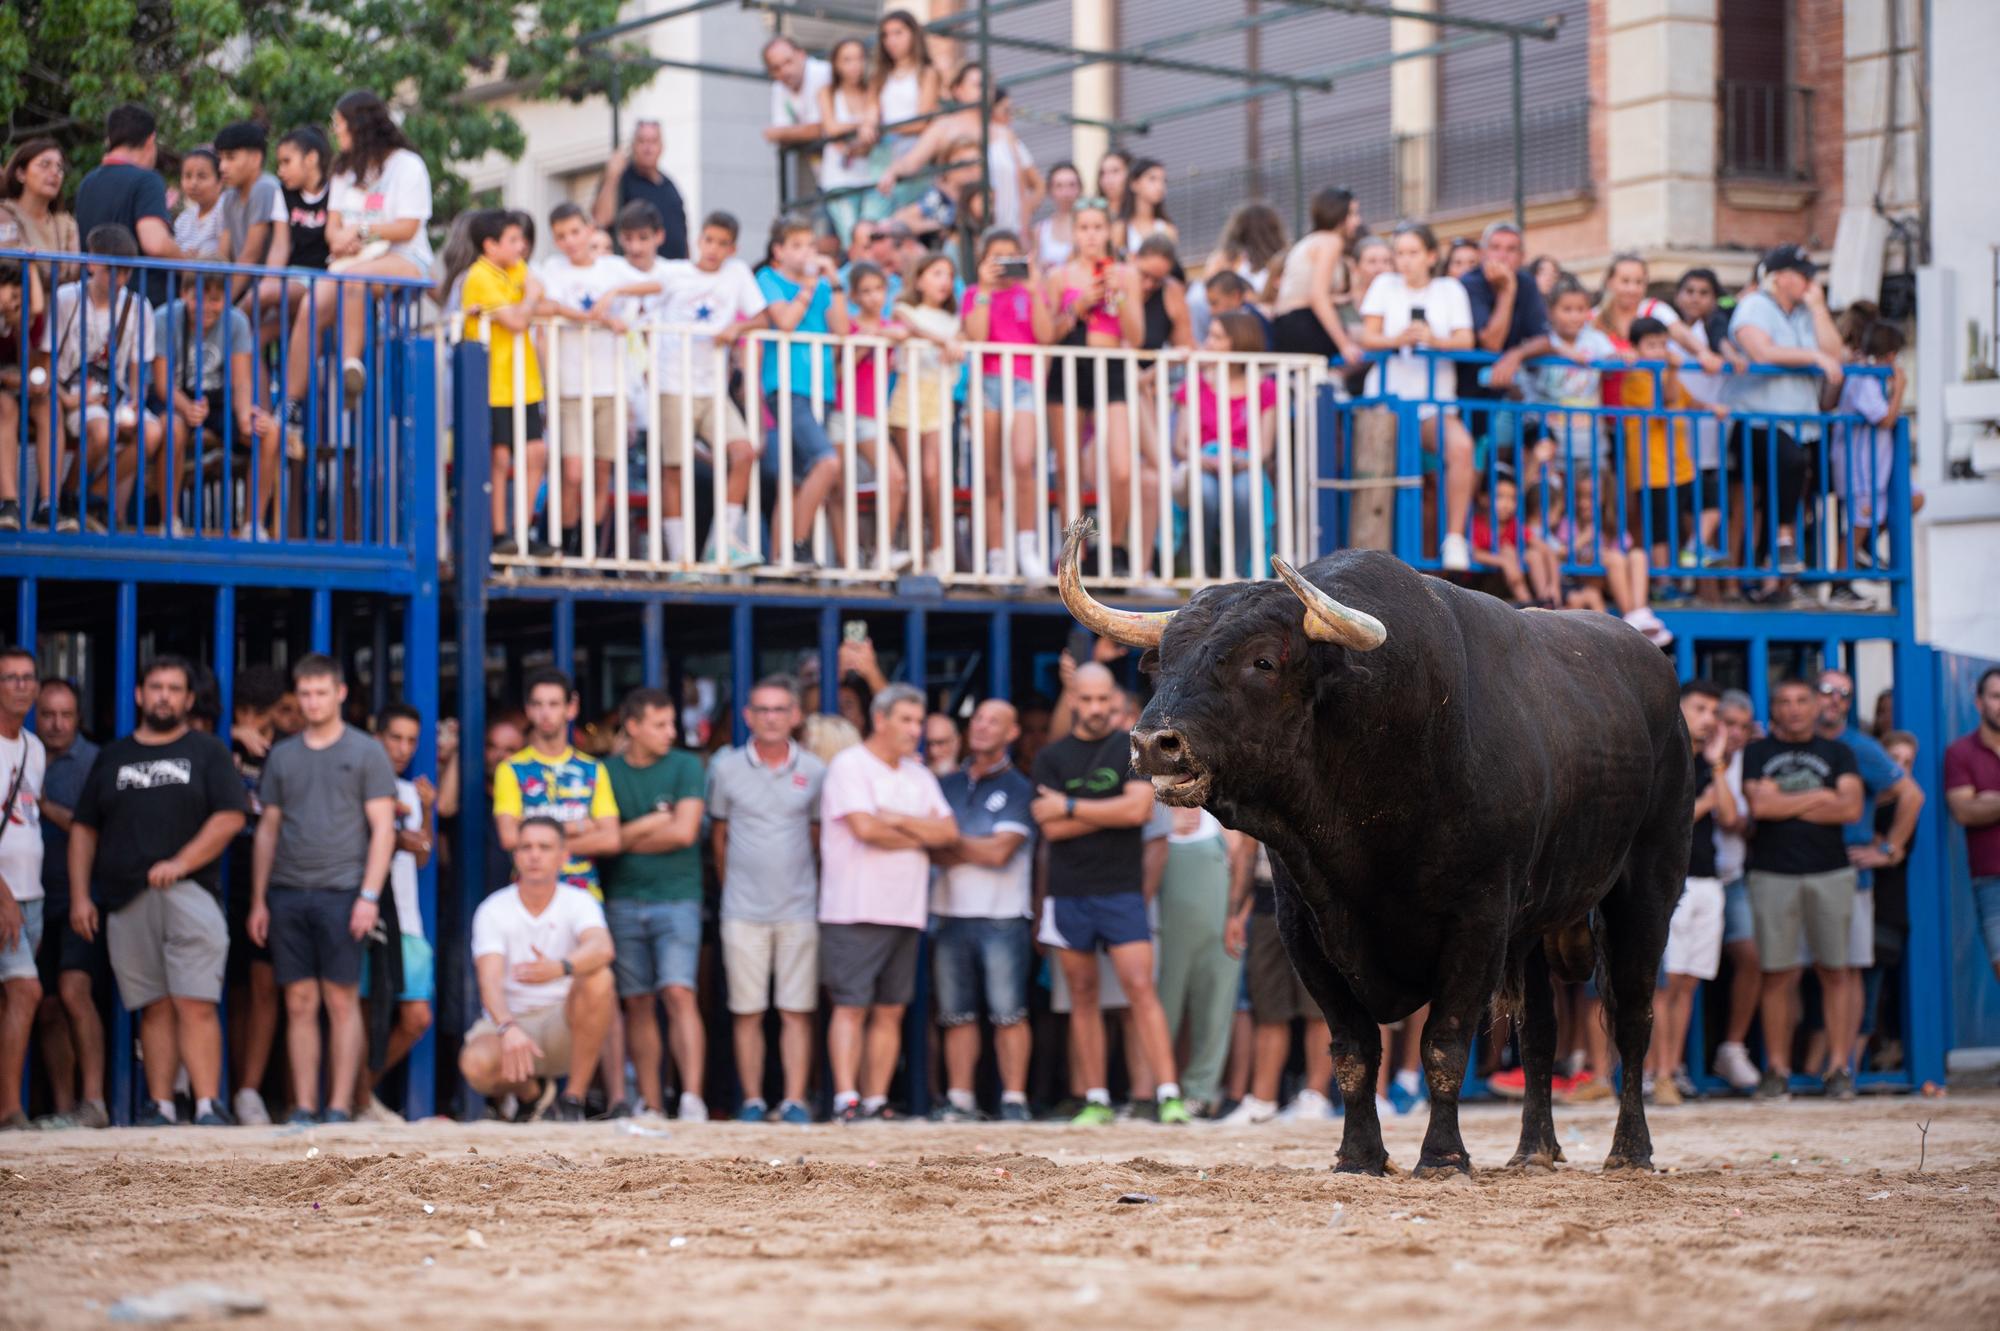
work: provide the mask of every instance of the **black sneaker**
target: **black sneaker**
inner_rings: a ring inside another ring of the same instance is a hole
[[[1872,608],[1872,601],[1858,593],[1849,583],[1835,583],[1828,594],[1828,606],[1836,608]]]
[[[1855,1099],[1857,1094],[1854,1078],[1851,1073],[1842,1070],[1828,1073],[1824,1080],[1824,1093],[1828,1099],[1847,1101]]]
[[[313,1110],[303,1107],[294,1107],[285,1121],[288,1126],[301,1127],[316,1126],[320,1121],[318,1116]]]
[[[818,562],[814,554],[812,542],[808,540],[794,543],[793,552],[793,563],[804,570],[810,570],[818,567]]]
[[[588,1119],[583,1102],[571,1095],[564,1094],[557,1097],[547,1112],[542,1115],[542,1121],[568,1123],[582,1123]]]
[[[1790,1099],[1788,1075],[1771,1070],[1766,1070],[1761,1077],[1755,1093],[1755,1098],[1760,1101],[1785,1101]]]
[[[194,1121],[195,1126],[212,1127],[227,1127],[236,1125],[233,1120],[219,1106],[215,1106],[197,1116]]]
[[[1795,540],[1786,539],[1778,542],[1776,552],[1777,566],[1780,572],[1796,574],[1804,571],[1804,564]]]
[[[322,1114],[320,1122],[325,1125],[333,1125],[346,1124],[352,1122],[352,1115],[348,1110],[329,1108]]]
[[[0,500],[0,531],[19,531],[22,525],[20,504],[17,499]]]
[[[153,1128],[179,1126],[178,1118],[170,1118],[161,1112],[156,1101],[149,1098],[142,1101],[133,1126],[144,1128]]]

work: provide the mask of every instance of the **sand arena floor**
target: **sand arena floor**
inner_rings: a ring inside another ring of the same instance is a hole
[[[232,1326],[317,1327],[605,1326],[937,1328],[1623,1325],[1644,1327],[2000,1326],[2000,1094],[1960,1095],[1941,1101],[1872,1097],[1856,1103],[1701,1104],[1653,1113],[1657,1174],[1600,1176],[1613,1113],[1600,1105],[1557,1111],[1569,1164],[1552,1176],[1503,1172],[1519,1123],[1511,1107],[1468,1108],[1465,1134],[1480,1172],[1470,1182],[1333,1176],[1337,1122],[1240,1130],[1129,1124],[1094,1130],[1055,1125],[687,1126],[660,1138],[605,1125],[517,1127],[436,1122],[393,1128],[181,1130],[0,1135],[0,1327],[102,1327],[118,1297],[207,1280],[262,1296],[268,1311]],[[1389,1148],[1403,1166],[1415,1161],[1422,1119],[1390,1123]],[[1919,1122],[1932,1122],[1921,1174]]]

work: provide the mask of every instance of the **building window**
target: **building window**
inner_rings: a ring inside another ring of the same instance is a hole
[[[1811,175],[1811,90],[1790,82],[1788,0],[1721,0],[1719,12],[1721,39],[1721,77],[1718,88],[1720,135],[1719,169],[1722,176],[1805,182]]]

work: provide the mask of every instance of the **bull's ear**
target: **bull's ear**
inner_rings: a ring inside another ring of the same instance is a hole
[[[1160,666],[1160,656],[1157,648],[1148,648],[1142,654],[1138,662],[1138,670],[1149,675],[1156,673]]]

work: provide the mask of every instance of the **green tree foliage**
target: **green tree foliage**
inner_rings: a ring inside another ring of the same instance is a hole
[[[231,119],[258,118],[276,135],[300,124],[326,125],[337,98],[352,88],[372,88],[390,101],[432,171],[440,217],[464,206],[467,186],[449,167],[494,151],[516,158],[526,146],[519,124],[492,104],[499,92],[538,99],[581,100],[608,87],[617,47],[578,51],[575,36],[617,21],[618,0],[54,0],[0,0],[0,120],[11,142],[43,132],[60,140],[80,169],[92,165],[101,153],[101,124],[108,109],[129,100],[147,105],[160,118],[162,145],[181,149],[204,141]],[[626,61],[623,72],[627,91],[651,77],[644,63]]]

